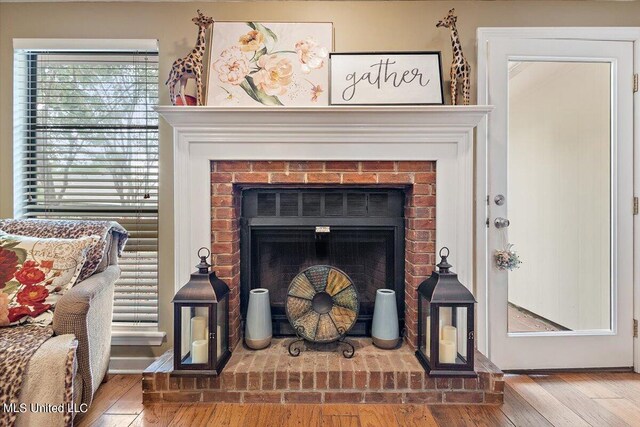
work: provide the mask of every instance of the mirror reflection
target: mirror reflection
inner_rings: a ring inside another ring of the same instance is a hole
[[[607,330],[611,328],[611,120],[611,64],[591,62],[553,62],[509,61],[508,212],[511,224],[508,230],[508,239],[523,261],[519,269],[509,272],[508,307],[508,332],[550,332],[554,331]]]

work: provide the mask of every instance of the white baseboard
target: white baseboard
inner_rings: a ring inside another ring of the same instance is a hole
[[[157,325],[145,326],[126,323],[128,324],[112,324],[111,337],[111,346],[129,346],[133,345],[152,346],[157,346],[162,345],[166,338],[166,333],[163,331],[159,331]]]
[[[132,357],[112,356],[110,359],[108,372],[111,374],[138,374],[142,372],[158,358],[154,357]]]

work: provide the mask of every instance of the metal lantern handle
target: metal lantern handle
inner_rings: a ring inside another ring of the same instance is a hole
[[[450,251],[448,247],[442,247],[439,252],[439,255],[441,258],[440,262],[437,265],[439,274],[440,273],[446,274],[451,273],[449,269],[453,266],[452,265],[448,263],[448,256],[450,255]],[[444,254],[445,249],[446,250],[446,254]]]
[[[198,257],[202,259],[203,258],[206,260],[211,254],[210,250],[209,249],[205,247],[201,247],[198,251],[197,253]],[[207,251],[207,255],[205,256],[201,255],[201,251],[203,250]]]
[[[195,267],[198,268],[198,272],[201,274],[207,274],[210,266],[212,265],[207,262],[207,258],[211,255],[211,251],[207,248],[206,247],[202,247],[198,250],[197,254],[200,259],[200,263]],[[206,255],[201,255],[202,250],[206,250]]]

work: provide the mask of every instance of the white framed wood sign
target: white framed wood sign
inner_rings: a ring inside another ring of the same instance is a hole
[[[440,52],[365,52],[361,53],[330,53],[330,105],[444,105]]]

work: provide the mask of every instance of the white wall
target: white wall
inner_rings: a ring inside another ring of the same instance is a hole
[[[610,314],[610,187],[610,78],[609,63],[520,63],[510,72],[509,127],[509,238],[523,261],[521,268],[509,274],[509,301],[570,329],[608,329]]]

